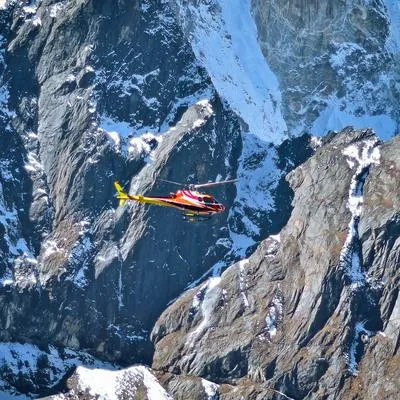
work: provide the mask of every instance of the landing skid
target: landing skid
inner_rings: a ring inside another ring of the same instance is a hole
[[[182,218],[186,221],[191,222],[198,222],[205,221],[211,219],[212,214],[205,215],[197,214],[189,213],[191,214],[185,213],[187,214],[182,214]]]

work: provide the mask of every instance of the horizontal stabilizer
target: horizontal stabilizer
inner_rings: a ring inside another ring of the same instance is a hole
[[[119,195],[120,194],[126,194],[123,189],[122,187],[118,181],[114,181],[114,185]]]
[[[116,182],[115,180],[114,185],[117,191],[117,197],[119,200],[119,206],[124,206],[127,200],[129,199],[129,195],[125,192],[124,191],[122,187],[117,180]]]

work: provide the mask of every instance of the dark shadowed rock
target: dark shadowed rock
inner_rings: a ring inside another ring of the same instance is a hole
[[[4,213],[11,213],[12,221],[1,226],[8,239],[0,242],[2,252],[1,275],[7,285],[1,287],[0,339],[85,348],[102,357],[124,363],[151,359],[152,349],[148,339],[148,333],[159,314],[189,284],[208,270],[228,250],[221,244],[228,235],[225,214],[199,225],[191,225],[175,211],[132,205],[116,210],[113,182],[116,178],[138,193],[168,194],[171,188],[157,178],[171,179],[184,183],[213,181],[217,176],[234,177],[241,146],[240,130],[233,113],[223,105],[213,91],[205,71],[199,66],[167,3],[153,4],[135,4],[123,1],[59,3],[47,0],[32,8],[23,8],[21,4],[12,4],[1,20],[9,37],[1,46],[7,46],[5,77],[9,92],[8,105],[15,115],[5,114],[3,127],[11,132],[2,143],[0,157],[10,168],[2,168],[2,174],[10,174],[10,181],[0,180],[5,199]],[[119,132],[119,145],[105,127],[104,120],[130,124],[130,133]],[[235,195],[233,187],[217,189],[215,196],[229,207]]]

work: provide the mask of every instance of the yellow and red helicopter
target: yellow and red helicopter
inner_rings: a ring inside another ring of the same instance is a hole
[[[127,201],[131,200],[143,203],[176,208],[184,212],[184,216],[189,217],[203,216],[207,217],[217,213],[221,213],[225,210],[225,206],[221,203],[217,202],[215,198],[208,194],[201,193],[196,189],[224,184],[236,182],[238,180],[236,179],[200,184],[191,184],[187,185],[187,189],[182,189],[170,194],[169,196],[153,196],[135,195],[126,193],[118,181],[113,182],[117,191],[117,197],[119,200],[119,205],[123,206]],[[172,181],[159,179],[162,181],[173,184],[183,186],[185,185]]]

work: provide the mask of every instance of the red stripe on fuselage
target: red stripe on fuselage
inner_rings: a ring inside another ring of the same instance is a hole
[[[214,213],[220,211],[218,207],[213,207],[213,205],[208,206],[205,204],[200,204],[192,199],[186,199],[186,201],[190,201],[190,204],[184,203],[172,197],[162,196],[146,196],[146,197],[163,202],[171,206],[184,210],[188,210],[196,212]]]

